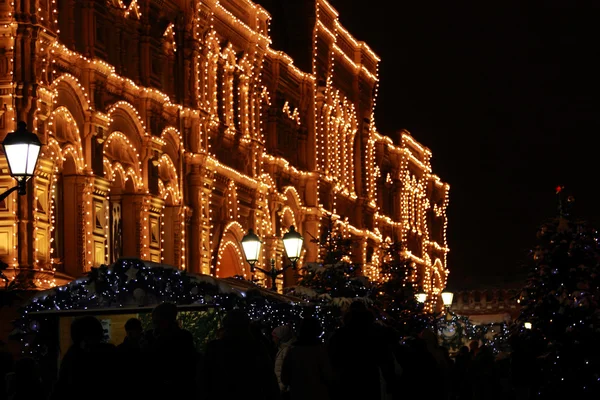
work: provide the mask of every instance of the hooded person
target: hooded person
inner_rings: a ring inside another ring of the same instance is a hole
[[[283,325],[273,329],[272,336],[274,342],[277,347],[277,351],[275,359],[275,363],[274,367],[280,389],[283,395],[290,389],[285,385],[281,382],[281,371],[285,357],[291,345],[294,341],[294,336],[291,327],[287,325]]]

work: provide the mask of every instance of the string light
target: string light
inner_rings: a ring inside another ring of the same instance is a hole
[[[84,271],[92,267],[98,240],[104,244],[104,261],[109,262],[112,249],[111,204],[127,183],[133,183],[133,191],[143,197],[139,211],[139,237],[136,244],[140,257],[170,260],[183,270],[196,264],[202,273],[222,273],[221,262],[227,252],[240,262],[240,270],[246,267],[234,239],[223,240],[225,231],[216,236],[222,206],[226,208],[227,223],[248,223],[264,238],[273,238],[288,222],[300,226],[310,218],[310,235],[320,237],[322,217],[332,216],[344,238],[361,237],[361,245],[351,256],[366,263],[368,249],[373,249],[368,276],[380,280],[376,265],[383,257],[378,248],[387,240],[418,243],[402,253],[418,265],[425,290],[432,295],[440,294],[448,277],[446,230],[449,186],[432,173],[429,151],[404,131],[398,144],[377,132],[374,115],[379,83],[379,57],[364,43],[357,40],[340,24],[337,12],[326,0],[316,1],[311,71],[301,71],[287,54],[271,48],[269,13],[256,4],[245,2],[248,13],[241,13],[218,1],[211,5],[195,2],[192,35],[201,46],[192,54],[195,106],[178,104],[159,89],[141,86],[116,72],[117,68],[106,61],[80,54],[57,41],[39,44],[47,76],[40,82],[39,97],[53,102],[49,111],[39,99],[33,127],[43,126],[48,138],[42,157],[51,161],[47,180],[36,181],[36,193],[50,198],[49,214],[45,218],[34,205],[35,265],[53,265],[53,243],[60,217],[54,206],[58,180],[66,159],[73,160],[77,174],[85,177],[81,206],[83,245],[81,257]],[[268,154],[264,127],[279,83],[262,76],[264,66],[276,64],[313,93],[313,108],[292,107],[284,92],[282,115],[309,131],[309,158],[316,162],[304,170],[279,155]],[[101,109],[91,95],[95,89],[76,72],[83,70],[105,77],[103,86],[116,88],[133,102],[121,100]],[[213,147],[222,131],[240,143],[240,151],[248,152],[248,167],[241,170],[218,156]],[[349,76],[374,90],[365,127],[353,93],[347,93],[336,85],[341,76]],[[181,121],[192,130],[181,132],[170,119],[160,133],[149,130],[149,116],[142,105],[150,102],[163,110],[163,116],[177,112]],[[363,194],[367,196],[364,211],[373,216],[372,225],[356,226],[355,218],[343,218],[339,215],[356,206]],[[103,174],[109,188],[97,190],[100,180],[92,171],[90,144],[102,146]],[[188,166],[200,165],[198,199],[193,201],[184,197]],[[200,229],[200,260],[187,260],[188,229]],[[138,0],[126,3],[120,0],[112,3],[127,18],[141,18]],[[176,25],[170,22],[162,33],[163,45],[177,52]],[[226,25],[250,43],[243,52],[216,26]],[[260,264],[268,266],[271,257],[282,263],[276,241],[267,243]],[[13,229],[12,266],[18,267],[17,240],[18,216],[13,198]],[[150,194],[148,161],[158,169],[158,193]],[[105,212],[101,230],[96,231],[95,209],[97,201]],[[366,148],[363,155],[356,153],[355,141],[366,134]],[[187,227],[188,218],[199,210],[199,227]],[[159,250],[152,240],[152,224],[159,224]],[[48,252],[43,251],[41,228],[47,223]],[[254,204],[250,218],[242,208],[241,198]],[[380,198],[393,195],[396,207],[384,207]],[[54,0],[51,12],[44,15],[58,25]],[[5,26],[15,41],[17,22]],[[79,110],[65,99],[76,98]],[[382,164],[384,156],[392,160],[390,167]],[[280,189],[280,178],[292,182]],[[14,123],[14,110],[9,106],[8,113]],[[107,133],[90,132],[97,127]],[[208,14],[201,18],[201,10],[208,10]],[[70,73],[61,73],[68,64]],[[14,43],[10,53],[14,61]],[[275,207],[280,218],[274,218]]]

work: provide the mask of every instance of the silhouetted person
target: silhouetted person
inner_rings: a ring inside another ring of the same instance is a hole
[[[328,348],[334,373],[334,386],[332,393],[335,399],[354,400],[381,399],[382,376],[388,382],[392,382],[394,378],[394,364],[392,355],[383,339],[381,330],[375,326],[373,314],[361,302],[353,302],[345,317],[344,326],[335,331],[329,341]]]
[[[434,331],[429,329],[425,329],[419,334],[422,340],[426,350],[435,361],[435,366],[429,373],[430,378],[440,384],[428,389],[431,395],[437,398],[446,398],[449,390],[450,382],[450,366],[448,363],[448,359],[441,348],[438,343],[438,338]]]
[[[492,349],[488,345],[483,345],[478,350],[473,360],[471,374],[473,394],[473,400],[484,400],[491,399],[494,391],[494,357]]]
[[[256,321],[251,321],[249,327],[251,335],[259,342],[263,345],[263,347],[267,350],[272,363],[274,364],[277,351],[277,347],[272,340],[264,331],[264,326],[260,322]]]
[[[471,355],[467,346],[462,346],[455,358],[454,379],[454,398],[457,400],[470,400],[472,397],[471,381],[469,375],[471,367]]]
[[[7,400],[35,400],[45,398],[45,394],[43,389],[39,367],[36,361],[31,358],[23,358],[18,360],[15,364],[14,372],[7,376],[8,390]]]
[[[288,325],[282,325],[274,329],[272,333],[272,338],[274,343],[277,348],[277,352],[275,358],[274,370],[279,384],[280,390],[282,394],[282,398],[289,398],[289,388],[281,380],[281,374],[285,358],[291,346],[295,340],[292,328]]]
[[[472,360],[476,356],[479,350],[479,342],[476,340],[472,340],[469,345],[469,349],[471,356]]]
[[[71,338],[73,343],[66,353],[60,364],[58,379],[53,389],[51,399],[56,400],[75,400],[84,397],[88,399],[99,400],[113,397],[116,389],[117,379],[117,371],[115,365],[117,359],[115,346],[104,342],[104,333],[101,322],[93,316],[84,316],[74,320],[71,326]]]
[[[5,376],[9,373],[13,372],[14,364],[14,360],[12,354],[7,350],[5,342],[0,340],[0,399],[4,398],[7,390]]]
[[[269,356],[268,351],[250,332],[250,321],[245,312],[236,309],[229,311],[222,321],[223,327],[222,337],[208,343],[205,358],[203,389],[203,399],[211,400],[232,399],[257,400],[271,400],[280,398],[279,388],[272,361]]]
[[[439,382],[438,367],[437,362],[434,357],[427,349],[425,341],[420,337],[408,337],[400,347],[396,350],[396,358],[401,365],[403,370],[400,379],[399,390],[395,398],[398,399],[419,398],[432,399],[441,397],[439,383],[434,385],[432,382]]]
[[[152,385],[149,389],[152,398],[160,399],[175,398],[187,398],[196,395],[196,371],[198,354],[195,348],[192,334],[179,326],[177,319],[177,305],[170,303],[162,303],[155,307],[152,313],[153,330],[146,335],[147,345],[148,376]]]
[[[515,335],[511,340],[512,349],[511,358],[511,369],[512,385],[514,389],[516,400],[528,400],[534,398],[534,389],[536,381],[534,372],[538,372],[538,367],[532,346],[523,339]]]
[[[139,397],[144,397],[148,394],[149,390],[148,360],[147,355],[143,348],[145,344],[144,334],[142,324],[140,320],[136,318],[130,318],[124,325],[126,336],[121,344],[117,345],[118,363],[116,367],[120,370],[119,374],[122,384],[122,388],[121,392],[124,398]]]
[[[332,377],[332,372],[328,354],[320,338],[322,331],[321,325],[316,318],[309,317],[302,320],[299,330],[298,338],[288,351],[283,363],[281,374],[282,383],[290,388],[290,400],[330,400],[329,393]]]
[[[144,333],[142,324],[140,320],[136,318],[131,318],[125,323],[124,327],[126,335],[122,343],[116,347],[121,351],[125,351],[134,350],[136,351],[141,349],[144,343]]]

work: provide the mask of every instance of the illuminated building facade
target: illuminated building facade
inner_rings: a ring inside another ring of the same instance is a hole
[[[468,316],[473,323],[485,324],[509,322],[518,317],[520,309],[518,299],[521,289],[513,288],[491,288],[485,288],[455,292],[453,304],[450,309],[455,313],[464,316]]]
[[[307,240],[303,262],[317,259],[317,247],[308,239],[319,236],[324,219],[334,217],[337,228],[361,242],[353,257],[366,265],[365,273],[376,279],[382,241],[404,242],[406,255],[414,260],[419,270],[415,277],[427,292],[437,294],[444,288],[447,276],[446,214],[449,186],[432,173],[429,150],[403,131],[396,142],[378,132],[373,117],[378,84],[378,56],[341,26],[337,12],[324,0],[301,1],[303,21],[287,54],[275,48],[269,26],[274,18],[261,6],[248,0],[158,1],[117,0],[24,0],[0,2],[0,85],[1,89],[0,138],[15,128],[17,120],[24,120],[45,144],[36,175],[29,183],[27,196],[11,196],[0,207],[0,258],[10,266],[8,274],[28,274],[40,288],[61,283],[82,275],[92,267],[124,257],[137,257],[204,274],[251,277],[239,241],[250,227],[264,240],[262,266],[267,269],[272,258],[280,265],[286,263],[280,238],[292,224]],[[4,157],[0,190],[12,186]]]

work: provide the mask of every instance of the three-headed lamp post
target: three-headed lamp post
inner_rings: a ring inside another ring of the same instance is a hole
[[[452,315],[450,311],[450,308],[452,304],[454,294],[451,292],[442,292],[441,294],[442,300],[446,314],[446,320],[449,321],[452,319]],[[443,311],[439,312],[435,312],[435,304],[434,309],[431,315],[434,327],[434,331],[437,335],[438,332],[437,319],[442,315]],[[426,302],[428,297],[427,293],[420,291],[415,296],[417,301],[422,304]]]
[[[33,176],[35,171],[42,144],[36,134],[28,131],[26,123],[20,120],[17,125],[17,130],[7,134],[2,144],[5,155],[6,156],[11,176],[17,181],[17,185],[0,194],[0,201],[6,199],[15,189],[19,195],[26,195],[26,186],[27,180]]]
[[[291,264],[279,269],[275,268],[275,260],[271,258],[271,269],[267,270],[254,266],[259,259],[262,242],[252,229],[249,229],[247,234],[242,238],[241,243],[246,259],[251,268],[252,272],[258,270],[268,276],[271,280],[271,289],[277,292],[277,286],[276,279],[281,275],[290,267],[295,269],[297,261],[300,259],[303,245],[303,237],[296,231],[294,226],[292,225],[287,233],[283,235],[282,239],[285,252]]]

